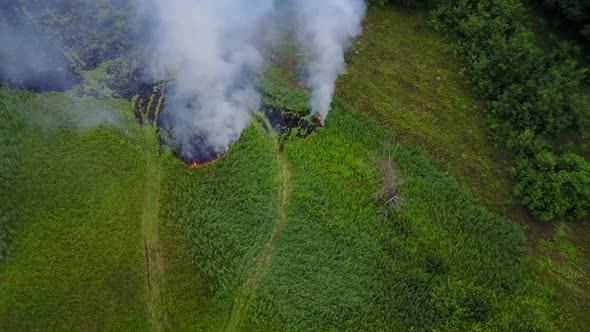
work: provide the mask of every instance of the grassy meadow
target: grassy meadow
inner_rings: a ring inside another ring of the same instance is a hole
[[[242,133],[240,141],[231,147],[225,156],[209,164],[191,170],[170,154],[165,158],[164,167],[166,176],[163,184],[161,201],[162,207],[161,216],[164,232],[169,234],[162,238],[165,264],[179,267],[179,272],[187,271],[187,275],[166,271],[165,279],[171,325],[180,328],[214,330],[222,329],[228,319],[236,290],[245,282],[255,265],[255,261],[268,239],[278,214],[278,185],[275,180],[277,171],[276,154],[278,150],[273,136],[265,132],[256,122]],[[197,279],[201,285],[194,285]],[[186,288],[196,291],[189,293]],[[178,240],[173,240],[175,233]]]
[[[142,207],[144,157],[133,129],[124,131],[123,127],[136,128],[129,112],[130,107],[127,101],[98,102],[92,99],[80,99],[59,93],[31,94],[1,89],[2,101],[0,112],[3,119],[21,117],[21,121],[14,121],[18,126],[6,132],[14,139],[10,144],[17,153],[9,162],[3,159],[3,166],[12,171],[9,191],[2,191],[3,210],[13,218],[10,228],[11,239],[4,238],[3,246],[10,243],[10,252],[0,265],[0,330],[74,329],[145,329],[145,277],[139,218]],[[80,107],[90,116],[107,112],[114,115],[120,128],[105,125],[86,130],[76,126],[88,124],[61,125],[63,119],[72,120],[74,107]],[[64,105],[71,107],[66,115],[61,109]]]
[[[449,40],[428,28],[428,12],[390,7],[369,9],[362,34],[347,55],[348,73],[338,80],[334,105],[324,127],[305,137],[277,135],[258,115],[223,157],[194,169],[186,166],[167,147],[159,145],[159,132],[144,119],[142,127],[133,116],[133,100],[113,99],[117,92],[104,88],[102,79],[109,66],[118,66],[117,59],[84,73],[84,83],[71,92],[37,94],[0,88],[0,277],[0,330],[116,330],[233,331],[332,330],[543,331],[588,329],[588,253],[581,244],[586,240],[586,228],[565,225],[541,227],[514,202],[509,163],[503,151],[492,144],[485,121],[486,106],[464,82],[459,61],[450,53]],[[287,41],[273,55],[272,64],[257,82],[266,105],[297,112],[307,111],[308,91],[298,86],[299,54]],[[87,93],[93,97],[76,97],[75,93]],[[160,99],[153,114],[159,114]]]
[[[433,157],[441,169],[448,172],[492,207],[502,209],[512,209],[512,185],[509,178],[510,165],[500,151],[487,139],[488,129],[485,123],[485,105],[469,87],[463,83],[466,79],[460,74],[461,64],[450,55],[450,41],[430,28],[428,21],[430,17],[427,11],[401,8],[373,8],[368,11],[363,33],[353,44],[352,50],[347,57],[347,74],[339,78],[336,94],[356,108],[373,116],[388,130],[388,134],[393,140],[420,145]]]
[[[336,94],[359,110],[376,118],[386,130],[392,141],[416,144],[430,155],[439,169],[449,174],[486,206],[524,226],[527,237],[527,247],[535,258],[534,268],[556,292],[553,300],[564,309],[558,320],[562,329],[582,329],[589,324],[587,312],[590,308],[590,299],[587,295],[589,272],[587,263],[590,252],[584,236],[589,230],[587,220],[577,223],[558,222],[557,227],[537,220],[525,211],[514,196],[508,153],[496,147],[488,137],[490,133],[485,121],[486,105],[466,82],[461,62],[452,55],[452,40],[432,30],[428,24],[430,17],[427,11],[390,7],[369,9],[363,35],[356,40],[347,58],[348,73],[339,79]],[[540,24],[542,16],[537,12],[531,14],[539,41],[546,41],[549,34],[555,44],[554,31],[548,31],[548,23]],[[569,253],[554,246],[550,251],[545,244],[554,240],[556,234],[561,234],[561,239],[577,252],[577,260],[570,259]],[[584,153],[587,149],[583,137],[560,137],[560,142]],[[575,281],[558,271],[568,270],[575,265],[579,272]]]
[[[437,170],[429,158],[417,149],[403,145],[397,146],[394,161],[398,176],[400,201],[385,215],[381,209],[386,200],[374,198],[382,185],[380,162],[385,153],[383,141],[384,133],[374,121],[341,103],[337,103],[326,126],[307,139],[291,138],[286,142],[285,151],[291,169],[292,185],[286,208],[287,221],[278,240],[268,275],[260,285],[243,326],[243,330],[361,330],[384,329],[406,330],[417,329],[528,329],[551,330],[552,307],[549,301],[551,293],[534,276],[529,258],[523,248],[524,235],[520,227],[486,209],[447,175]]]

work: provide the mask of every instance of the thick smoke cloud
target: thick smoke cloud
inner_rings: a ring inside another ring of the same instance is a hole
[[[250,108],[257,108],[261,100],[253,85],[253,78],[262,70],[264,46],[268,46],[268,37],[274,35],[271,30],[291,23],[296,26],[291,27],[310,60],[308,71],[309,85],[312,90],[311,109],[325,119],[329,110],[334,90],[334,83],[338,75],[345,72],[344,53],[352,38],[360,33],[366,4],[362,0],[176,0],[154,0],[148,11],[154,14],[156,28],[154,74],[159,77],[173,77],[173,85],[167,96],[168,120],[183,154],[189,153],[197,142],[207,141],[209,146],[217,152],[221,152],[233,141],[237,139],[250,120]],[[189,159],[191,155],[183,155]]]
[[[168,119],[174,129],[174,136],[183,153],[190,153],[192,145],[205,138],[210,148],[220,152],[236,139],[249,122],[251,109],[258,107],[260,98],[254,88],[252,82],[261,69],[264,60],[257,41],[257,33],[272,16],[274,5],[272,0],[251,0],[247,1],[225,0],[178,0],[174,1],[156,0],[153,12],[157,14],[156,50],[155,75],[160,77],[173,76],[172,92],[167,95],[166,107],[171,110]],[[190,155],[183,156],[192,159]]]
[[[64,69],[64,65],[67,61],[57,46],[29,25],[0,23],[0,76],[0,80],[10,83],[16,86],[38,91],[55,90],[62,90],[72,86],[70,78]]]
[[[365,14],[366,6],[364,0],[298,0],[294,2],[298,19],[297,36],[302,47],[311,57],[307,74],[312,91],[311,104],[312,112],[319,113],[322,123],[326,119],[334,93],[334,85],[338,76],[346,71],[344,56],[345,49],[349,47],[350,41],[360,33],[362,29],[361,23]]]
[[[0,80],[37,91],[66,90],[79,83],[79,69],[90,70],[106,60],[118,57],[134,46],[149,52],[150,79],[169,80],[166,90],[165,119],[173,130],[173,135],[183,154],[196,152],[194,146],[204,146],[214,154],[221,152],[236,139],[249,122],[251,110],[259,106],[260,98],[253,84],[255,77],[263,70],[266,48],[271,47],[275,38],[283,38],[287,31],[298,40],[310,63],[307,69],[308,84],[312,91],[310,105],[313,112],[321,115],[322,121],[326,119],[334,92],[334,83],[338,76],[345,72],[344,53],[351,40],[360,33],[365,9],[365,0],[107,0],[95,2],[88,0],[56,0],[33,2],[22,0],[10,0],[0,16]],[[130,31],[137,30],[153,42],[146,44]],[[73,20],[67,27],[56,24],[66,19]],[[127,40],[132,40],[141,45],[133,45]],[[133,18],[145,25],[135,24]],[[54,16],[60,19],[46,21]]]

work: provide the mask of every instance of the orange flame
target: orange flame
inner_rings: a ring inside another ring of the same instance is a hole
[[[187,164],[188,167],[192,169],[195,168],[199,167],[203,164],[201,164],[197,162],[193,162],[195,163]]]
[[[324,125],[324,124],[320,115],[316,115],[312,117],[313,121],[320,125],[322,128]]]
[[[214,162],[220,158],[228,152],[229,148],[230,147],[226,147],[223,153],[220,153],[212,159],[208,161],[200,163],[198,162],[189,163],[185,163],[185,165],[192,169],[197,168],[210,163]]]

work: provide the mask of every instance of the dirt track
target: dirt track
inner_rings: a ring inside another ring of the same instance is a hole
[[[142,229],[145,254],[145,264],[147,287],[147,305],[151,331],[166,331],[165,293],[163,280],[164,268],[159,239],[159,217],[158,219],[161,172],[161,168],[160,159],[157,153],[158,144],[155,133],[155,128],[151,126],[145,126],[145,147],[146,169],[143,210],[142,217]]]
[[[272,230],[268,241],[260,254],[253,263],[250,276],[236,292],[230,317],[226,326],[226,331],[238,331],[245,313],[248,307],[261,283],[268,274],[277,242],[287,221],[286,207],[291,190],[290,173],[288,161],[284,153],[279,152],[278,141],[277,143],[277,163],[279,167],[276,180],[279,188],[279,199],[280,201],[277,214],[278,218]]]

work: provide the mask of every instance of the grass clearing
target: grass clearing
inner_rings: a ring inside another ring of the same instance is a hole
[[[391,7],[379,8],[373,7],[368,10],[363,33],[353,44],[352,50],[347,57],[348,74],[341,77],[337,83],[337,95],[351,104],[358,110],[374,116],[388,131],[395,141],[417,144],[425,149],[434,159],[441,168],[449,173],[493,208],[504,210],[513,209],[512,184],[509,175],[510,165],[503,154],[498,151],[487,138],[488,130],[486,126],[483,103],[464,83],[464,78],[460,75],[461,67],[449,54],[450,45],[447,39],[428,28],[428,11]]]
[[[137,127],[131,125],[129,130],[105,126],[80,131],[70,126],[58,126],[60,116],[75,121],[70,115],[73,107],[82,106],[89,118],[106,110],[121,115],[120,125],[133,124],[127,101],[97,101],[87,98],[79,99],[56,93],[39,94],[2,90],[3,101],[8,101],[0,111],[22,113],[24,117],[34,120],[21,127],[22,132],[14,134],[20,139],[15,143],[18,150],[14,191],[2,194],[3,201],[15,209],[14,242],[11,253],[0,266],[0,327],[5,330],[65,329],[90,329],[139,330],[147,328],[145,304],[143,252],[140,228],[145,161],[142,150],[134,136]],[[64,113],[64,105],[72,107]]]
[[[523,247],[524,234],[520,227],[488,211],[444,173],[436,170],[431,161],[418,150],[401,145],[395,155],[396,169],[402,178],[399,204],[385,220],[379,211],[384,203],[373,198],[382,185],[378,160],[382,155],[385,134],[367,117],[337,102],[325,127],[306,139],[292,138],[286,141],[284,150],[291,166],[292,190],[286,209],[287,222],[276,247],[269,273],[260,287],[247,313],[242,329],[247,330],[418,329],[490,329],[533,328],[550,330],[554,310],[549,301],[550,293],[534,275],[531,263]]]
[[[276,142],[274,136],[267,134],[256,122],[243,132],[240,140],[230,148],[227,154],[218,160],[192,170],[170,155],[164,157],[165,180],[162,191],[162,216],[165,232],[182,234],[182,245],[172,243],[173,236],[167,234],[162,245],[166,270],[165,277],[169,320],[172,327],[195,329],[220,330],[225,327],[231,314],[233,296],[252,274],[258,257],[268,241],[279,211],[279,190],[275,179],[279,170],[276,161]],[[189,265],[179,257],[189,258],[197,268]],[[171,271],[168,265],[179,269],[178,273]],[[188,293],[183,287],[195,291],[194,295]]]
[[[587,287],[578,285],[577,290],[567,286],[569,281],[550,271],[557,262],[541,248],[540,243],[551,240],[554,231],[552,226],[534,220],[513,198],[513,184],[510,178],[510,165],[504,153],[497,150],[487,138],[488,131],[485,121],[485,107],[465,83],[460,62],[451,57],[449,39],[427,28],[429,15],[426,11],[390,7],[369,10],[363,35],[353,45],[353,49],[348,56],[348,75],[343,76],[338,82],[337,95],[353,105],[359,110],[374,116],[393,137],[394,142],[414,143],[425,149],[433,158],[438,166],[450,174],[463,186],[472,192],[488,206],[516,221],[526,222],[527,245],[538,260],[538,272],[556,292],[554,299],[564,310],[556,322],[558,328],[578,330],[588,328],[587,315],[590,299],[587,293]],[[587,252],[587,243],[583,234],[588,234],[588,223],[584,222],[569,225],[568,239],[582,253]],[[585,140],[577,135],[562,135],[558,140],[559,145],[572,147],[572,150],[587,155],[587,146]],[[541,44],[546,48],[555,43],[556,37],[552,35],[549,43],[547,27],[536,19],[531,21],[537,32],[542,31]],[[584,267],[584,280],[588,279],[588,270]],[[538,13],[530,16],[538,19]]]

